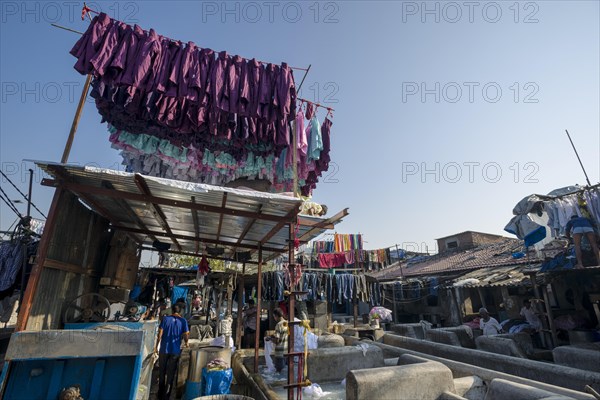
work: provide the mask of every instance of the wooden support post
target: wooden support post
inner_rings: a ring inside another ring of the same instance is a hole
[[[358,297],[356,291],[356,287],[354,287],[352,298],[353,306],[353,310],[354,328],[356,328],[358,324]],[[353,280],[356,273],[352,274],[352,278]]]
[[[458,302],[457,297],[455,293],[452,289],[453,288],[449,288],[447,289],[453,304],[457,313],[458,321],[457,320],[457,325],[463,324],[462,323],[462,314],[459,303]]]
[[[233,297],[233,287],[234,286],[230,285],[230,281],[228,279],[227,288],[227,306],[226,317],[232,317]],[[225,339],[226,347],[229,346],[229,340],[231,336],[226,336]]]
[[[256,323],[255,342],[254,365],[254,372],[258,374],[258,361],[260,342],[261,325],[262,303],[261,305],[262,297],[262,250],[259,244],[258,257],[258,266],[257,277],[258,281],[257,288],[257,306]]]
[[[242,344],[243,330],[244,330],[242,306],[244,294],[244,277],[246,265],[244,261],[243,266],[243,272],[239,278],[238,285],[238,293],[237,300],[238,308],[237,319],[236,340],[237,348],[240,349],[242,348]]]
[[[289,249],[288,260],[289,262],[288,267],[290,272],[290,276],[293,276],[294,271],[294,245],[293,240],[295,224],[291,223],[289,225]],[[289,311],[288,322],[292,322],[294,320],[295,306],[295,294],[290,294],[288,301],[288,307]],[[288,356],[287,360],[288,366],[288,385],[295,383],[294,378],[294,368],[293,357]],[[290,324],[290,332],[288,340],[288,353],[292,353],[294,350],[294,327]],[[288,400],[294,400],[294,387],[288,387]],[[291,287],[290,292],[296,291],[297,287]]]
[[[552,311],[546,287],[544,287],[543,290],[543,296],[546,310],[547,318],[551,333],[552,339],[553,344],[552,347],[553,348],[558,346],[558,339],[556,331],[554,324]]]
[[[393,315],[392,321],[395,325],[397,322],[397,313],[396,296],[395,283],[396,282],[392,283],[392,291],[393,299],[392,297]]]
[[[536,299],[541,299],[541,295],[539,289],[539,287],[536,282],[536,273],[532,271],[529,275],[533,288]],[[541,345],[545,348],[549,347],[547,341],[547,332],[540,332]],[[544,329],[549,327],[547,315],[544,311],[544,317],[542,320],[542,326]],[[533,309],[539,311],[538,303],[536,301],[532,306]]]
[[[480,298],[481,303],[482,307],[487,309],[485,298],[483,291],[481,287],[477,287],[477,291]],[[475,311],[474,309],[473,311]]]
[[[219,288],[217,296],[216,315],[217,323],[214,329],[214,337],[218,337],[218,330],[220,318],[220,314],[222,299],[222,290],[220,289]]]

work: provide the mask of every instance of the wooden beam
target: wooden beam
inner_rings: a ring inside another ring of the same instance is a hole
[[[256,221],[256,219],[251,219],[246,226],[243,231],[240,235],[236,243],[236,245],[241,243],[244,239],[247,234]],[[233,257],[238,246],[234,246],[236,247],[233,247],[229,257]],[[258,208],[257,212],[260,213],[262,209],[262,203]]]
[[[184,255],[201,258],[200,257],[197,253],[182,251],[170,250],[166,250],[168,251],[164,251],[164,253]],[[222,260],[223,261],[237,262],[237,260],[230,258],[214,256],[213,256],[205,254],[203,255],[208,259]],[[140,249],[144,250],[157,252],[158,251],[154,248],[145,246]],[[258,262],[256,261],[246,261],[247,264],[258,264]]]
[[[199,220],[197,210],[193,209],[190,211],[192,212],[192,216],[194,227],[194,233],[196,238],[196,242],[195,251],[197,254],[199,251],[200,242],[199,239]],[[192,196],[191,201],[192,199],[192,203],[196,203],[195,198],[195,196]]]
[[[116,225],[120,223],[110,212],[91,197],[86,194],[73,191],[73,193],[83,200],[96,212],[108,220],[111,224]],[[141,228],[146,229],[145,225],[143,223],[125,202],[118,200],[117,202],[129,216],[138,222]],[[68,174],[65,168],[61,166],[53,166],[53,170],[57,175],[63,179],[67,179]],[[129,235],[135,243],[141,244],[142,240],[133,235]],[[113,189],[111,182],[103,182],[108,188]]]
[[[153,206],[155,212],[153,214],[157,220],[157,221],[169,235],[172,235],[173,233],[167,221],[166,216],[158,204],[152,203],[152,208]],[[137,187],[144,195],[149,196],[153,196],[143,176],[139,174],[135,174],[134,179]],[[171,236],[171,239],[180,251],[183,249],[177,239]]]
[[[85,269],[81,266],[60,261],[47,258],[44,264],[45,267],[74,273],[96,277],[100,275],[94,271],[90,271]]]
[[[331,224],[334,224],[349,214],[348,208],[347,207],[333,216],[317,224],[312,228],[300,237],[300,240],[306,240],[314,230],[321,229],[326,229],[325,227]]]
[[[257,214],[252,212],[196,203],[188,201],[181,201],[135,193],[113,190],[69,182],[61,180],[59,181],[51,179],[43,179],[41,183],[43,186],[54,187],[61,187],[72,192],[86,193],[113,198],[117,198],[148,203],[152,203],[191,210],[195,209],[199,211],[229,215],[240,217],[253,218],[269,221],[286,223],[291,221],[287,220],[289,214],[285,216],[279,216],[268,214]]]
[[[314,221],[309,219],[304,216],[300,215],[298,215],[298,225],[309,227],[314,227],[318,225],[319,225],[320,228],[325,229],[333,229],[336,227],[332,224],[328,224],[324,226],[320,225],[323,221]]]
[[[161,237],[165,237],[170,238],[172,237],[183,240],[188,240],[193,241],[197,240],[196,237],[187,235],[175,234],[168,235],[168,233],[146,230],[144,230],[122,226],[114,226],[113,228],[121,231],[148,235],[152,234]],[[219,245],[226,246],[235,246],[236,244],[231,242],[227,242],[220,240],[219,241],[212,239],[202,238],[197,239],[206,243]],[[257,250],[259,246],[255,245],[243,244],[239,244],[238,247],[253,250]],[[281,253],[286,250],[269,247],[263,247],[264,251]]]
[[[223,213],[221,213],[219,217],[219,221],[217,233],[217,241],[218,239],[219,241],[221,232],[223,219]],[[227,197],[227,193],[226,192],[223,194],[221,208],[224,209],[226,208]]]

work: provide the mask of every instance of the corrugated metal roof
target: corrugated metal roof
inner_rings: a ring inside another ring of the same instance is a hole
[[[522,258],[518,259],[513,258],[513,253],[521,251],[523,247],[522,241],[510,238],[507,238],[499,242],[481,246],[468,250],[449,253],[443,253],[427,257],[420,257],[395,264],[387,268],[372,274],[379,279],[391,279],[402,276],[408,277],[412,276],[433,275],[491,267],[525,265],[531,262],[536,263],[540,261],[537,258],[533,259]]]
[[[500,266],[489,268],[484,268],[469,272],[455,279],[440,286],[440,288],[444,288],[456,286],[465,287],[493,287],[516,286],[532,286],[530,276],[525,273],[526,271],[538,272],[540,264],[530,265],[518,265]],[[543,284],[544,280],[543,274],[536,274],[536,283],[539,285]]]
[[[112,225],[131,234],[139,243],[150,246],[155,238],[171,244],[171,250],[178,250],[178,243],[183,252],[196,253],[196,236],[202,244],[199,248],[219,246],[225,249],[224,256],[230,256],[236,251],[253,251],[252,260],[257,261],[257,245],[261,243],[264,261],[287,250],[289,238],[289,222],[294,221],[303,200],[283,195],[179,181],[93,167],[35,161],[37,165],[56,180],[42,182],[49,186],[60,186],[76,194],[93,210],[111,221]],[[327,230],[323,226],[332,227],[348,214],[345,210],[332,219],[302,215],[302,222],[299,226],[297,235],[307,241],[316,237]],[[195,209],[196,219],[191,208]]]

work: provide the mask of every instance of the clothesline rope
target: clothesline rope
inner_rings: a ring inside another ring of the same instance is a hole
[[[302,102],[309,103],[318,108],[322,108],[326,109],[331,112],[335,111],[336,110],[332,108],[321,104],[319,103],[313,102],[309,100],[304,99],[299,97],[297,97],[297,101],[298,99],[302,104]]]

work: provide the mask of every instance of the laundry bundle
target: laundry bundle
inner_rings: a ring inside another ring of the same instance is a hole
[[[112,146],[120,151],[128,171],[195,182],[223,185],[238,179],[264,179],[270,183],[272,191],[280,192],[292,190],[294,150],[296,154],[299,187],[304,195],[309,195],[320,177],[329,168],[330,132],[332,122],[327,116],[321,125],[311,105],[305,112],[297,113],[296,88],[292,68],[285,62],[278,65],[199,47],[193,42],[184,43],[159,35],[152,29],[145,31],[137,25],[131,26],[100,13],[70,51],[77,59],[74,68],[82,74],[92,74],[92,95],[104,122],[108,122]],[[296,144],[292,139],[292,124],[297,130]]]

